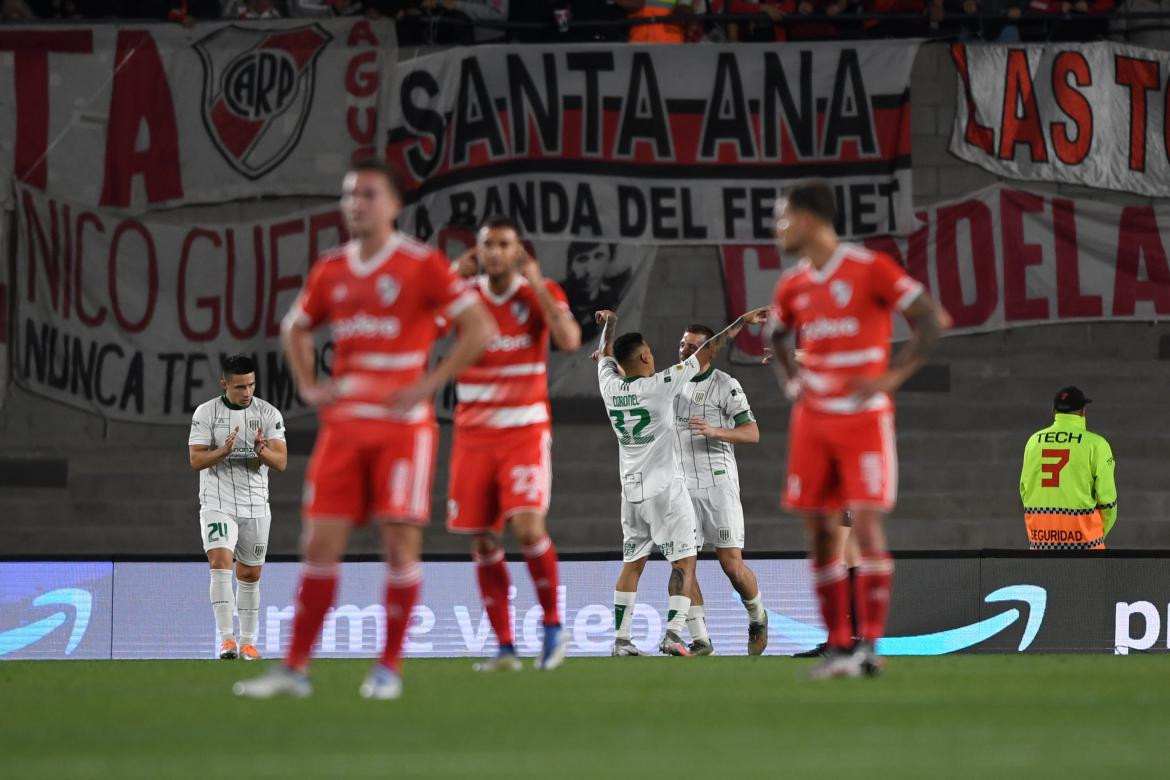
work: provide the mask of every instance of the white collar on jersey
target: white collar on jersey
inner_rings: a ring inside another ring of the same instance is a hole
[[[802,258],[801,262],[806,269],[811,280],[816,283],[822,283],[832,276],[839,268],[852,245],[842,241],[838,243],[837,247],[831,255],[828,262],[818,271],[807,258]]]
[[[509,299],[523,286],[528,283],[519,273],[514,273],[511,283],[503,295],[499,296],[495,295],[491,289],[489,280],[486,275],[482,275],[477,278],[477,284],[485,297],[494,305],[499,305],[505,302]]]
[[[364,261],[360,258],[360,243],[355,240],[349,242],[346,246],[346,254],[349,267],[354,274],[360,277],[368,276],[382,266],[397,249],[403,240],[401,232],[395,231],[385,245],[376,252],[374,256]]]

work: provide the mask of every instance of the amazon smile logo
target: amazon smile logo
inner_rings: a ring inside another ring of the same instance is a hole
[[[879,639],[877,646],[878,652],[884,655],[915,655],[928,656],[952,653],[977,645],[1000,633],[1019,621],[1024,614],[1019,607],[1012,607],[1000,613],[969,625],[927,634]],[[1032,585],[1015,585],[998,589],[984,597],[986,603],[1015,602],[1025,604],[1026,620],[1018,651],[1025,651],[1034,640],[1041,627],[1047,604],[1046,589]],[[822,627],[810,625],[769,610],[770,629],[794,642],[811,648],[826,639],[827,633]]]
[[[88,627],[92,610],[92,596],[89,591],[75,588],[63,588],[46,592],[32,601],[33,607],[43,607],[49,605],[67,605],[73,608],[73,622],[64,651],[65,655],[71,655],[82,641]],[[0,632],[0,657],[19,651],[45,638],[67,622],[69,615],[64,611],[57,611],[48,616],[28,624]]]

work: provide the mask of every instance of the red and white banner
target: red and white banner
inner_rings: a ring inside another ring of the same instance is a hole
[[[381,145],[380,100],[397,58],[394,23],[361,18],[200,24],[188,29],[178,25],[19,26],[0,30],[0,206],[7,204],[9,178],[74,203],[138,213],[154,208],[262,196],[335,194],[352,157],[372,155]]]
[[[865,246],[890,253],[924,284],[955,320],[950,334],[978,333],[1014,327],[1091,320],[1132,320],[1155,321],[1170,317],[1170,206],[1120,206],[995,185],[958,200],[936,204],[917,213],[925,225],[907,238],[881,237],[864,241]],[[722,259],[730,312],[769,304],[782,266],[789,267],[796,258],[781,258],[774,245],[722,247]],[[757,363],[765,348],[758,327],[741,333],[732,358]]]
[[[307,411],[295,396],[279,345],[279,324],[303,283],[312,258],[345,239],[343,221],[334,204],[250,222],[152,221],[54,199],[26,187],[17,187],[17,250],[12,341],[12,377],[29,391],[114,419],[163,423],[185,423],[196,405],[218,394],[219,365],[224,356],[240,352],[253,355],[258,365],[258,394],[292,417]],[[599,308],[617,309],[633,329],[639,324],[646,285],[655,252],[654,248],[564,241],[529,244],[548,277],[561,282],[580,321]],[[550,385],[556,392],[574,396],[597,382],[587,347],[571,355],[554,355],[550,365]],[[471,233],[451,231],[438,235],[439,244],[454,255],[471,241]],[[317,367],[328,373],[333,351],[325,331],[318,340]]]
[[[758,241],[771,234],[773,200],[786,183],[813,176],[829,179],[836,189],[841,233],[854,236],[907,232],[913,229],[909,79],[918,41],[890,41],[774,45],[632,46],[486,46],[457,48],[398,64],[390,93],[388,155],[406,173],[409,189],[403,225],[423,237],[446,225],[478,225],[486,215],[504,212],[520,222],[529,236],[554,238],[568,234],[608,241],[661,244],[717,244]]]
[[[956,156],[1004,177],[1072,183],[1159,197],[1170,195],[1170,52],[1113,43],[1082,44],[974,45],[953,44],[952,55],[958,72],[957,83],[959,95],[949,148]]]

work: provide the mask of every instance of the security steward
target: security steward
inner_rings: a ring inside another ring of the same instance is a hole
[[[1079,388],[1071,386],[1059,390],[1053,401],[1054,421],[1052,425],[1033,434],[1026,445],[1020,482],[1020,490],[1030,550],[1105,550],[1105,539],[1117,518],[1117,493],[1114,476],[1115,461],[1109,444],[1103,437],[1086,429],[1085,408],[1090,401]]]

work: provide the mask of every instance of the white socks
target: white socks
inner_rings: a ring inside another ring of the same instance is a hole
[[[232,585],[233,573],[230,569],[210,569],[210,600],[221,642],[235,639],[234,624],[233,616],[236,608],[235,598]]]
[[[696,605],[692,604],[689,609],[686,621],[687,629],[691,636],[692,640],[701,641],[707,641],[709,637],[705,619],[705,611],[703,605]]]
[[[759,623],[763,621],[764,617],[764,607],[761,593],[757,591],[757,595],[751,599],[743,601],[744,606],[748,613],[749,620],[754,623]]]
[[[241,644],[255,644],[259,616],[260,596],[260,581],[253,582],[237,581],[236,602],[239,617],[240,637]]]
[[[624,592],[614,590],[615,640],[631,640],[631,628],[636,600],[636,592]]]
[[[691,600],[689,596],[670,596],[668,603],[668,614],[667,631],[672,632],[680,636],[686,623],[690,608]]]

